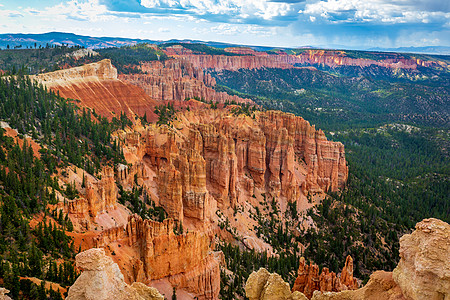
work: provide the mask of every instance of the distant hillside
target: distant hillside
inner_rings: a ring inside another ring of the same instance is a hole
[[[5,49],[9,46],[10,49],[19,48],[38,47],[46,47],[47,45],[60,45],[64,44],[70,46],[79,46],[87,48],[96,48],[116,47],[132,45],[140,43],[150,43],[154,44],[171,43],[203,43],[213,47],[222,48],[233,46],[236,45],[217,42],[206,42],[194,40],[169,40],[167,41],[143,39],[122,38],[110,37],[94,37],[61,32],[48,32],[50,33],[36,34],[0,34],[0,49]]]
[[[427,46],[423,47],[410,47],[388,48],[377,48],[379,47],[368,49],[370,51],[382,51],[392,52],[413,53],[422,53],[431,54],[446,55],[450,55],[450,47],[448,46]]]
[[[247,46],[257,51],[268,51],[274,49],[279,49],[278,47],[258,46],[242,45],[210,41],[205,41],[185,39],[181,40],[175,39],[165,41],[161,40],[139,39],[111,37],[94,37],[61,32],[51,32],[40,34],[0,34],[0,49],[6,49],[9,44],[10,49],[19,48],[40,47],[44,47],[48,45],[60,45],[65,44],[69,46],[78,46],[97,49],[100,48],[125,46],[130,45],[134,45],[138,43],[150,43],[159,45],[169,43],[182,43],[205,44],[212,47],[218,48],[222,48],[240,46]],[[426,46],[424,47],[412,47],[390,48],[372,48],[366,50],[379,52],[381,51],[405,53],[420,53],[446,55],[450,55],[450,47],[446,46]],[[312,49],[319,48],[311,46],[297,48],[300,49]],[[295,49],[293,48],[283,48],[284,50]],[[343,47],[335,47],[340,49]]]

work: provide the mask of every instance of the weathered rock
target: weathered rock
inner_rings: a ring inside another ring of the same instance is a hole
[[[246,296],[251,300],[303,300],[307,299],[302,293],[298,292],[291,293],[290,289],[289,284],[284,281],[281,276],[275,273],[269,273],[266,269],[262,268],[257,272],[252,272],[247,281],[245,286]]]
[[[164,299],[154,288],[145,287],[141,284],[130,286],[124,282],[124,278],[118,266],[110,257],[106,256],[104,249],[98,248],[93,248],[78,254],[76,258],[77,267],[82,269],[82,273],[75,282],[69,289],[67,300],[87,300],[91,299],[100,300],[115,299],[119,300],[132,299],[138,300],[151,299],[160,300]]]
[[[10,291],[4,288],[0,288],[0,300],[13,300],[10,297],[6,295],[6,293],[7,295]]]
[[[92,180],[94,181],[87,180],[86,185],[86,192],[84,196],[71,201],[67,201],[67,205],[68,213],[78,216],[80,218],[96,217],[100,213],[104,212],[109,209],[115,209],[117,206],[117,196],[118,190],[115,181],[114,168],[105,165],[102,170],[100,180]]]
[[[125,281],[130,283],[138,280],[147,282],[152,280],[167,279],[172,285],[196,295],[197,299],[217,299],[220,289],[220,278],[219,259],[216,259],[216,253],[212,251],[212,240],[205,232],[191,231],[178,235],[174,233],[174,220],[166,219],[163,223],[150,220],[142,220],[138,215],[134,215],[129,217],[126,228],[120,227],[102,232],[96,239],[96,247],[109,247],[113,241],[121,246],[115,249],[117,261],[125,275]]]
[[[346,259],[345,265],[341,272],[341,276],[340,278],[341,284],[345,285],[349,289],[353,290],[358,288],[358,284],[356,278],[353,277],[353,260],[349,254]]]
[[[157,189],[157,203],[165,208],[170,217],[180,221],[187,217],[203,223],[211,217],[211,198],[217,201],[217,205],[222,208],[234,207],[238,201],[249,201],[256,188],[264,190],[274,197],[282,196],[291,202],[301,201],[310,192],[334,191],[344,186],[348,173],[343,144],[327,141],[323,133],[318,131],[305,120],[290,114],[272,111],[264,112],[255,112],[255,117],[235,116],[228,110],[200,110],[179,112],[177,116],[178,120],[173,128],[152,126],[140,132],[140,137],[131,139],[125,138],[124,151],[126,157],[133,157],[133,162],[139,162],[145,158],[156,175]]]
[[[157,289],[148,286],[140,282],[135,282],[130,286],[135,290],[136,290],[139,295],[140,297],[141,295],[142,300],[164,300],[164,297],[159,293]]]
[[[346,263],[342,270],[340,277],[333,272],[330,272],[328,268],[323,268],[323,269],[319,276],[319,267],[311,262],[307,266],[304,257],[300,258],[298,273],[296,280],[292,289],[292,291],[299,291],[305,294],[310,299],[315,291],[330,292],[336,292],[346,290],[353,290],[358,288],[358,284],[356,278],[353,278],[353,261],[351,257],[347,255]]]
[[[400,286],[406,298],[416,300],[427,300],[450,299],[450,224],[437,219],[431,218],[422,221],[416,224],[416,230],[411,234],[404,235],[400,240],[400,260],[393,272],[394,281]]]
[[[261,300],[285,300],[292,299],[290,288],[288,283],[283,280],[280,275],[274,273],[269,276],[267,280],[263,290],[261,294]]]
[[[262,268],[261,268],[256,272],[252,272],[247,280],[245,287],[246,296],[251,300],[257,300],[261,298],[261,294],[268,279],[270,275],[270,274],[266,269]]]
[[[370,276],[370,279],[365,286],[357,290],[347,290],[339,292],[327,292],[315,291],[311,299],[312,300],[407,300],[403,296],[401,290],[393,280],[391,272],[377,271]]]

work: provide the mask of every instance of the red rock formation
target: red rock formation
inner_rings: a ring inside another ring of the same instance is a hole
[[[346,286],[350,289],[356,289],[358,288],[358,284],[356,278],[353,277],[353,260],[349,254],[346,259],[345,265],[343,269],[342,270],[340,280],[341,278],[341,283]]]
[[[117,206],[117,189],[114,177],[114,169],[106,165],[102,170],[100,180],[93,181],[87,180],[86,187],[86,192],[84,196],[71,201],[67,201],[67,208],[69,213],[80,218],[95,217],[100,213],[105,211],[108,209],[115,209]]]
[[[102,60],[102,61],[78,67],[37,75],[35,78],[49,88],[59,93],[62,97],[79,100],[79,106],[92,108],[99,114],[111,120],[114,117],[119,117],[122,112],[127,114],[133,121],[135,114],[139,116],[147,115],[148,120],[155,120],[156,116],[153,111],[157,102],[147,95],[141,89],[126,82],[117,79],[117,71],[111,64],[110,60]]]
[[[290,201],[298,201],[309,192],[335,190],[343,187],[346,181],[348,170],[346,165],[343,144],[327,141],[323,133],[317,130],[306,121],[291,114],[271,111],[255,113],[255,118],[244,116],[237,117],[227,111],[202,109],[194,111],[186,111],[177,115],[178,121],[174,123],[174,128],[153,126],[141,131],[139,141],[140,145],[136,146],[136,138],[125,138],[124,151],[126,157],[133,157],[133,161],[146,161],[155,174],[155,180],[158,184],[155,202],[164,207],[170,216],[178,221],[187,217],[201,221],[207,220],[211,214],[210,196],[217,201],[218,205],[223,208],[234,207],[237,201],[246,201],[254,192],[255,187],[274,196],[281,196]]]
[[[328,268],[323,268],[323,269],[319,276],[319,267],[311,262],[306,266],[305,259],[301,256],[297,278],[291,291],[298,291],[303,293],[310,299],[315,291],[328,292],[337,292],[350,289],[351,290],[358,289],[358,284],[355,278],[353,278],[353,261],[351,257],[347,256],[346,262],[339,278],[334,272],[330,272]]]
[[[201,69],[193,67],[193,65],[183,59],[174,59],[163,62],[156,62],[142,64],[141,69],[147,74],[121,74],[119,78],[124,81],[140,87],[153,99],[159,100],[180,101],[192,98],[197,98],[221,103],[234,101],[237,103],[251,103],[252,101],[248,99],[244,99],[234,95],[230,95],[224,92],[216,92],[213,88],[216,84],[215,79],[208,74],[205,74]]]

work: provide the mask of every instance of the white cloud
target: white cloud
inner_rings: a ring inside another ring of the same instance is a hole
[[[105,5],[100,4],[98,0],[90,0],[84,1],[70,0],[70,1],[56,5],[51,7],[48,7],[43,10],[39,10],[32,8],[26,8],[24,11],[30,14],[36,15],[42,17],[46,17],[50,19],[55,19],[59,20],[72,19],[80,21],[88,21],[92,22],[112,20],[118,18],[109,13]]]
[[[281,16],[285,16],[291,9],[292,4],[279,2],[272,2],[264,0],[224,0],[220,1],[212,0],[142,0],[141,5],[150,9],[168,9],[168,13],[187,12],[198,16],[213,15],[231,15],[235,18],[251,18],[249,17],[261,18],[265,20],[270,20],[274,17]]]
[[[331,0],[327,1],[320,1],[313,3],[308,3],[303,10],[298,13],[324,19],[333,23],[360,22],[370,22],[391,24],[402,23],[429,23],[434,20],[445,19],[450,19],[450,13],[442,11],[434,11],[424,10],[412,5],[408,5],[409,2],[401,1],[379,0],[368,1],[348,0]]]

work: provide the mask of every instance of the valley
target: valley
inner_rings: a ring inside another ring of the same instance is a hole
[[[389,282],[397,294],[405,291],[407,284],[401,272],[383,276],[374,271],[414,268],[399,262],[406,250],[399,238],[412,232],[418,222],[417,232],[429,226],[423,219],[436,218],[443,230],[441,243],[448,241],[450,160],[448,152],[449,130],[449,57],[445,56],[334,50],[294,49],[259,51],[244,47],[217,48],[200,44],[169,43],[160,45],[148,44],[92,50],[54,46],[40,49],[0,50],[0,90],[2,130],[0,137],[0,181],[2,185],[0,200],[0,281],[14,299],[80,299],[89,285],[88,272],[101,271],[125,293],[122,299],[143,299],[139,291],[152,294],[153,300],[176,296],[181,299],[252,299],[247,288],[253,272],[266,267],[264,278],[287,283],[289,295],[273,299],[290,299],[301,292],[309,299],[319,299],[313,291],[340,292],[345,290],[372,289],[374,282]],[[29,279],[36,278],[61,285],[59,292]],[[115,290],[106,282],[101,291],[113,296]],[[117,282],[117,271],[123,276]]]

